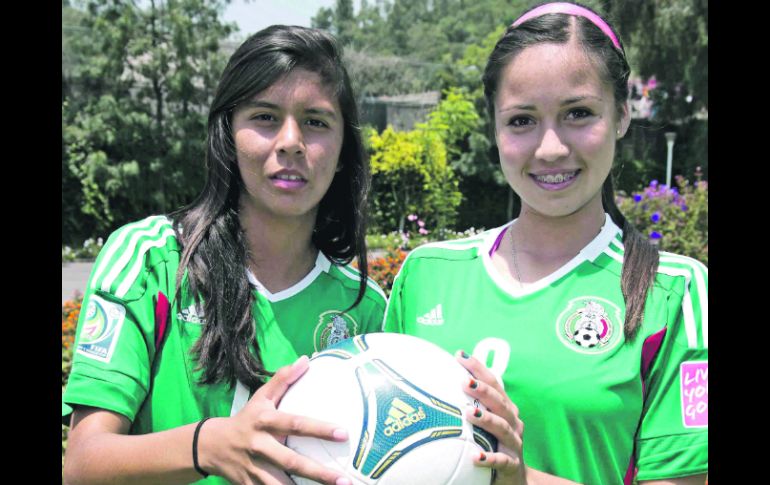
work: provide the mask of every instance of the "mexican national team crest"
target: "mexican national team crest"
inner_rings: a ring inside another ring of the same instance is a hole
[[[615,347],[621,339],[623,331],[621,313],[617,305],[605,299],[591,296],[572,299],[567,307],[558,317],[556,327],[560,340],[573,350],[582,353],[596,354],[605,352]]]
[[[107,301],[93,294],[89,300],[83,325],[80,335],[77,349],[78,353],[103,362],[109,362],[122,327],[126,312],[124,307],[118,304]]]
[[[328,347],[357,334],[357,322],[349,315],[343,312],[335,310],[330,310],[319,315],[318,321],[314,333],[314,351],[321,351]]]

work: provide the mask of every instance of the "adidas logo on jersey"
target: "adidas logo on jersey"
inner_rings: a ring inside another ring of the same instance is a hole
[[[426,415],[422,407],[417,410],[398,398],[394,398],[388,413],[388,417],[384,423],[386,426],[383,433],[387,436],[391,436],[395,433],[400,431],[426,418]]]
[[[416,318],[417,322],[424,325],[429,325],[436,326],[444,324],[442,309],[442,304],[438,304],[438,305],[422,316]]]
[[[195,305],[191,305],[191,306],[177,313],[177,318],[182,321],[190,323],[199,324],[205,324],[205,320],[202,307],[197,309]]]

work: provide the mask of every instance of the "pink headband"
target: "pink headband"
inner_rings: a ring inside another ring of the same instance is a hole
[[[622,52],[624,52],[615,34],[606,22],[598,15],[592,11],[584,7],[575,4],[563,2],[556,2],[542,5],[524,14],[513,23],[511,27],[516,27],[530,19],[546,14],[554,14],[558,13],[584,17],[600,28],[603,33],[609,37],[615,47]]]

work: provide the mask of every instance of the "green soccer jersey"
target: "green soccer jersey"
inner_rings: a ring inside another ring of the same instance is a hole
[[[626,341],[623,331],[625,308],[620,282],[624,250],[621,231],[608,216],[600,234],[573,259],[546,278],[521,288],[510,284],[494,269],[490,255],[511,223],[464,240],[428,244],[410,252],[396,278],[386,313],[384,330],[412,334],[438,344],[451,353],[463,348],[482,361],[501,379],[511,400],[517,405],[526,429],[523,448],[525,464],[539,470],[585,484],[614,484],[631,482],[635,468],[640,481],[708,472],[708,381],[707,268],[697,260],[662,252],[654,285],[645,304],[644,321],[635,340]]]
[[[154,216],[123,227],[111,235],[96,261],[85,293],[76,335],[76,345],[71,372],[63,397],[63,417],[69,414],[73,405],[87,405],[120,413],[131,421],[130,434],[157,432],[193,423],[203,418],[228,416],[238,411],[249,400],[249,391],[239,383],[235,386],[197,384],[201,373],[190,351],[201,334],[205,319],[201,307],[195,305],[192,296],[183,289],[178,306],[173,300],[176,290],[176,277],[181,251],[170,220],[163,216]],[[349,266],[334,265],[320,251],[315,265],[308,275],[292,287],[277,293],[270,293],[249,273],[255,293],[256,334],[264,366],[269,372],[292,363],[301,355],[309,355],[351,335],[380,331],[387,298],[376,284],[370,280],[364,298],[358,306],[343,313],[357,297],[360,274]],[[164,332],[161,317],[166,299],[171,302]],[[200,483],[227,483],[219,477],[210,477]]]

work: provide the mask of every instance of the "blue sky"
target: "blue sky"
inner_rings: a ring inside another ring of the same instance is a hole
[[[236,22],[240,28],[240,32],[236,34],[239,38],[245,39],[249,35],[272,24],[280,24],[310,26],[310,20],[318,11],[322,7],[332,7],[336,0],[252,0],[248,2],[241,0],[233,0],[230,5],[226,7],[223,17],[227,22]],[[353,5],[357,8],[359,2],[355,0]]]

